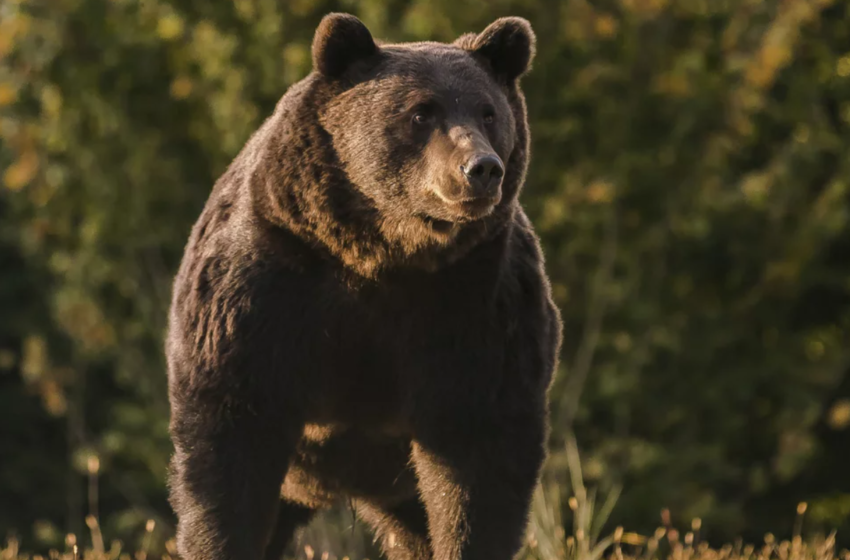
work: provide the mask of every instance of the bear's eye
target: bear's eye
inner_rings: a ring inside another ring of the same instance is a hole
[[[421,111],[414,114],[412,119],[414,124],[422,126],[423,125],[427,125],[431,120],[431,115],[423,111]]]
[[[495,121],[495,112],[489,109],[484,112],[483,117],[483,122],[486,124],[493,124]]]

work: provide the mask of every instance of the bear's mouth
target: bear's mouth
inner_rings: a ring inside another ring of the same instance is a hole
[[[449,234],[456,224],[453,222],[436,218],[426,215],[419,215],[420,219],[432,230],[441,234]]]

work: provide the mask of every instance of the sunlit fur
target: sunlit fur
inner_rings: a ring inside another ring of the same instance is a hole
[[[175,454],[170,478],[172,503],[178,516],[178,548],[184,560],[279,558],[296,527],[309,521],[314,511],[344,497],[355,500],[360,517],[373,526],[391,560],[508,560],[518,550],[544,451],[548,413],[546,397],[560,342],[560,321],[552,300],[537,239],[517,200],[525,176],[529,142],[525,106],[518,81],[532,60],[535,39],[527,22],[517,18],[500,19],[479,35],[466,35],[453,45],[433,43],[378,45],[355,17],[337,14],[326,17],[317,31],[313,51],[314,72],[290,89],[215,186],[190,238],[174,287],[167,347]],[[456,204],[471,197],[460,166],[477,153],[496,153],[506,168],[497,195],[478,204]],[[425,103],[436,112],[423,129],[411,115]]]

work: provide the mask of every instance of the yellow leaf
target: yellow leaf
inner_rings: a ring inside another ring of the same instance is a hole
[[[599,180],[592,183],[588,188],[586,194],[588,200],[594,203],[609,203],[613,198],[613,185],[606,181]]]
[[[833,429],[838,430],[843,429],[850,426],[850,399],[839,399],[832,407],[829,412],[829,416],[828,423]]]
[[[170,90],[170,95],[176,99],[185,99],[190,95],[193,89],[193,83],[188,77],[180,76],[171,83]]]
[[[0,107],[4,106],[9,105],[15,102],[17,98],[17,93],[15,89],[8,84],[4,83],[0,83]]]
[[[54,116],[58,115],[61,110],[63,102],[62,94],[58,87],[51,85],[46,85],[41,92],[41,101],[44,111],[49,115]]]
[[[172,13],[160,17],[157,26],[157,33],[163,40],[171,40],[177,38],[182,35],[184,28],[184,24],[182,19],[177,15]]]
[[[6,28],[6,26],[0,26],[0,58],[2,58],[9,53],[12,49],[14,44],[12,35]]]
[[[35,152],[30,151],[24,153],[18,160],[6,169],[3,177],[5,185],[11,190],[15,191],[19,190],[28,184],[34,177],[38,168],[38,159]]]
[[[27,382],[36,382],[47,373],[49,366],[49,360],[46,342],[41,336],[31,335],[24,340],[23,349],[21,360],[21,371],[22,375]]]
[[[598,37],[609,38],[615,35],[618,29],[618,24],[616,18],[606,14],[597,17],[594,22],[595,31]]]
[[[679,98],[684,97],[690,94],[691,90],[687,77],[681,74],[669,72],[659,75],[654,81],[654,88],[657,92]]]
[[[769,173],[754,173],[745,177],[742,182],[741,189],[745,197],[752,203],[760,203],[765,200],[772,185],[771,176]]]

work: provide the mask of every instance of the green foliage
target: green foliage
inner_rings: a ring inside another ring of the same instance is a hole
[[[717,536],[761,533],[772,525],[790,527],[796,501],[809,498],[819,523],[850,527],[850,487],[846,474],[850,444],[850,228],[850,9],[846,2],[823,0],[402,0],[382,1],[172,0],[16,0],[0,3],[0,355],[1,401],[0,423],[14,428],[2,445],[18,459],[0,468],[0,496],[37,490],[41,479],[60,488],[17,508],[18,522],[0,515],[0,529],[16,526],[28,536],[37,519],[78,533],[86,511],[84,495],[87,457],[99,456],[104,531],[136,541],[151,516],[167,531],[170,521],[163,483],[169,452],[165,371],[161,349],[171,281],[189,231],[213,183],[287,87],[309,72],[311,33],[324,13],[338,9],[359,14],[376,36],[392,40],[448,40],[509,14],[529,17],[540,39],[534,71],[525,81],[534,137],[534,159],[523,199],[543,239],[553,286],[566,323],[562,370],[552,391],[554,426],[549,476],[558,478],[568,462],[563,443],[571,428],[578,436],[586,479],[605,488],[624,487],[611,522],[650,532],[660,507],[668,506],[676,518],[701,517]],[[17,444],[37,437],[45,446]]]

